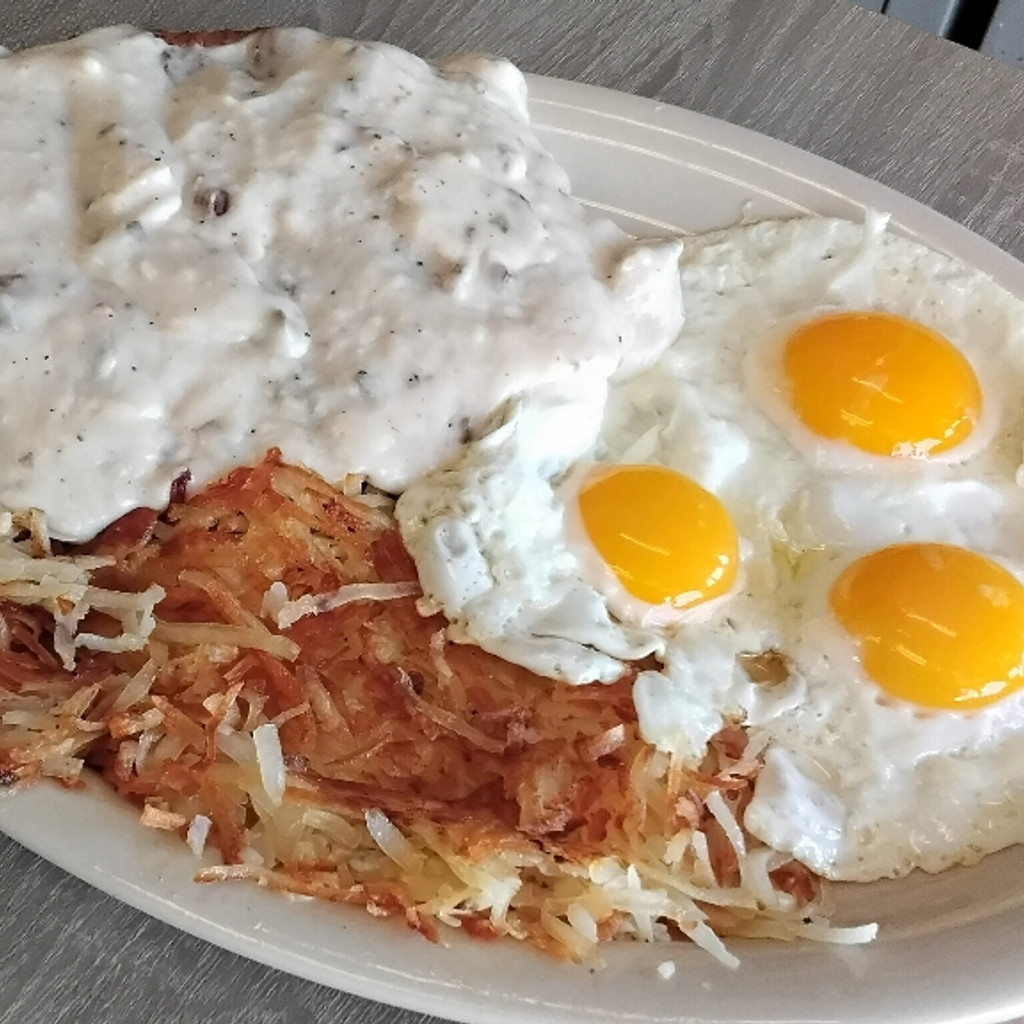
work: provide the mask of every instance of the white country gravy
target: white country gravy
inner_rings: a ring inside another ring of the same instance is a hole
[[[272,447],[330,478],[357,471],[394,490],[454,453],[465,436],[504,398],[543,382],[591,374],[596,381],[648,361],[672,339],[681,321],[675,244],[634,243],[607,223],[588,225],[562,171],[530,131],[523,76],[507,62],[474,57],[451,60],[437,69],[394,47],[332,39],[301,29],[268,30],[218,48],[181,47],[125,27],[0,59],[0,503],[44,509],[55,537],[83,540],[134,506],[163,506],[172,480],[187,468],[200,484]]]

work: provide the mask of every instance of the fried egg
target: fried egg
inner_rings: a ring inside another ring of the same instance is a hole
[[[953,545],[910,541],[864,552],[819,551],[806,555],[779,597],[796,609],[785,645],[793,664],[789,679],[775,688],[773,713],[765,714],[753,704],[747,722],[767,739],[766,761],[745,816],[746,827],[770,845],[793,855],[825,877],[855,881],[902,875],[917,866],[934,872],[1024,840],[1024,691],[1020,691],[1024,630],[1024,564],[1003,563]]]
[[[449,466],[415,482],[398,500],[396,512],[407,548],[415,559],[424,593],[421,611],[443,611],[451,622],[449,633],[452,639],[470,642],[538,673],[571,682],[613,681],[623,673],[623,662],[663,651],[663,639],[653,632],[631,626],[613,616],[609,603],[581,555],[568,527],[564,497],[558,485],[573,466],[588,458],[598,437],[607,386],[605,380],[592,378],[581,388],[545,387],[500,409],[492,429]]]
[[[862,224],[816,217],[747,225],[687,240],[680,268],[686,322],[676,342],[650,368],[625,381],[568,395],[524,395],[457,464],[415,483],[398,504],[403,533],[421,572],[427,610],[442,608],[465,638],[545,674],[574,683],[615,679],[627,660],[654,654],[661,665],[638,673],[633,691],[641,731],[648,742],[690,763],[699,763],[709,738],[727,721],[745,722],[765,743],[765,767],[745,819],[750,832],[828,877],[863,880],[962,862],[1024,838],[1024,692],[1024,502],[1019,481],[1024,431],[1017,397],[1024,389],[1024,312],[1020,303],[984,276],[895,233],[873,215]]]

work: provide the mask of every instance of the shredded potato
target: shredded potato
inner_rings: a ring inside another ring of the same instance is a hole
[[[33,603],[31,588],[58,578],[25,542],[7,544],[14,578],[0,577],[0,780],[6,785],[47,775],[74,786],[85,764],[97,768],[116,791],[139,805],[143,825],[177,832],[197,855],[215,849],[222,863],[198,870],[199,881],[251,879],[271,888],[362,906],[373,915],[397,915],[432,940],[441,924],[459,926],[479,939],[508,934],[562,958],[584,960],[609,938],[692,939],[728,965],[736,961],[718,937],[745,934],[844,940],[869,938],[822,925],[817,878],[742,831],[742,814],[761,761],[743,729],[731,727],[715,738],[699,771],[686,768],[642,742],[630,692],[638,664],[613,684],[572,687],[543,679],[473,647],[447,642],[443,618],[418,615],[416,575],[386,505],[343,493],[271,452],[260,465],[234,473],[162,514],[133,512],[62,564],[80,567],[65,580],[75,607],[77,633],[111,641],[73,645],[74,669],[55,650],[70,609],[50,594]]]

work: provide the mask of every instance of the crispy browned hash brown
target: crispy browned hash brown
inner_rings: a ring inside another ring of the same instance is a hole
[[[142,824],[181,835],[199,856],[196,880],[251,879],[271,888],[362,906],[374,915],[398,915],[431,940],[445,922],[481,938],[510,934],[560,957],[582,959],[609,937],[692,938],[730,963],[719,935],[811,936],[827,930],[818,920],[817,882],[805,869],[757,843],[739,825],[759,763],[740,727],[718,733],[700,770],[686,769],[640,739],[630,692],[637,665],[615,683],[573,686],[552,682],[473,647],[448,642],[445,620],[418,613],[416,575],[384,497],[345,493],[271,453],[259,466],[240,469],[184,501],[183,487],[165,513],[135,510],[82,549],[51,550],[35,523],[15,524],[3,557],[0,611],[0,778],[7,786],[48,775],[74,787],[87,765],[140,809]]]

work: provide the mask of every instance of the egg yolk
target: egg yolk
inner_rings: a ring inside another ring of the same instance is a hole
[[[830,604],[842,627],[859,640],[863,667],[868,675],[889,695],[930,708],[970,710],[1003,698],[1024,684],[1024,587],[1005,569],[979,554],[958,547],[931,543],[907,543],[880,549],[856,561],[841,574],[831,590]]]
[[[578,491],[578,505],[582,522],[592,544],[629,594],[653,606],[667,603],[684,610],[728,592],[735,581],[739,558],[737,533],[728,513],[716,497],[691,480],[671,470],[647,465],[605,467],[590,474]]]
[[[784,369],[794,410],[808,428],[823,438],[844,441],[868,454],[917,457],[944,452],[968,438],[981,413],[981,389],[971,366],[957,348],[932,329],[898,316],[876,312],[847,312],[823,316],[798,328],[787,340],[784,352]]]

